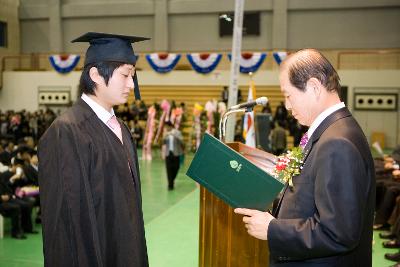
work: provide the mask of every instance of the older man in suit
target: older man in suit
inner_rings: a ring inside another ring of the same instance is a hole
[[[373,162],[368,144],[360,127],[339,97],[340,84],[338,75],[327,59],[318,50],[306,49],[293,54],[280,66],[280,85],[285,98],[285,106],[301,124],[309,126],[307,143],[304,149],[303,166],[299,175],[292,177],[293,187],[286,187],[280,202],[273,214],[249,209],[235,209],[236,213],[246,215],[243,219],[249,234],[259,239],[268,240],[270,252],[270,266],[335,266],[339,267],[372,266],[372,230],[375,194],[375,183]]]

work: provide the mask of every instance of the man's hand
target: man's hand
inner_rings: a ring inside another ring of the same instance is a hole
[[[396,179],[400,179],[400,170],[394,170],[392,173],[392,174],[395,180]]]
[[[243,218],[243,222],[244,222],[248,233],[252,236],[258,239],[265,240],[269,239],[268,238],[267,234],[268,232],[268,228],[271,221],[271,220],[275,218],[269,213],[267,212],[263,212],[256,210],[241,208],[236,208],[234,211],[235,213],[245,215]]]

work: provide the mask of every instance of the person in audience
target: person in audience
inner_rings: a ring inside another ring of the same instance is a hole
[[[267,103],[262,109],[262,113],[271,114],[272,112],[272,110],[269,102],[267,102]]]
[[[222,91],[221,92],[221,102],[224,102],[226,104],[228,103],[228,99],[229,95],[228,87],[226,86],[224,86]]]
[[[282,121],[278,121],[276,127],[272,130],[271,135],[271,144],[273,152],[276,155],[281,155],[286,149],[287,145],[287,141],[286,132]]]
[[[383,191],[385,191],[382,202],[381,200],[378,209],[377,207],[373,228],[375,230],[387,230],[390,226],[388,222],[388,220],[392,212],[395,205],[396,198],[400,195],[400,183],[396,181],[394,181],[390,183],[383,184],[384,188]]]
[[[281,122],[284,126],[285,129],[287,126],[287,121],[288,113],[283,102],[279,102],[281,103],[276,107],[276,109],[274,117],[274,121],[277,122]]]
[[[31,186],[37,187],[39,186],[38,177],[38,161],[37,152],[33,150],[30,153],[28,160],[30,160],[23,165],[23,170],[25,177],[27,186]],[[40,199],[39,195],[36,195],[32,197],[34,200],[34,206],[38,208],[35,221],[37,224],[41,223],[41,214],[40,203]]]
[[[144,101],[142,99],[140,102],[139,108],[138,106],[139,112],[139,120],[147,120],[147,116],[148,110],[146,105]]]
[[[2,173],[0,173],[0,214],[6,217],[11,217],[12,224],[11,229],[11,233],[13,238],[20,239],[26,239],[25,233],[30,233],[34,234],[39,233],[33,229],[31,214],[32,214],[33,202],[28,199],[24,198],[19,198],[15,196],[13,188],[10,186],[10,182],[15,176],[17,172],[18,164],[13,163],[9,170]]]
[[[292,177],[293,188],[287,185],[279,202],[272,216],[269,212],[240,208],[235,209],[236,213],[244,215],[243,220],[248,233],[252,236],[269,242],[270,267],[331,266],[349,267],[360,266],[372,266],[372,229],[375,199],[375,175],[373,161],[368,143],[360,127],[339,97],[340,84],[338,74],[326,58],[315,49],[304,49],[289,56],[280,66],[280,85],[285,98],[285,106],[302,125],[311,126],[307,132],[308,140],[304,148],[303,164],[299,175]]]
[[[15,171],[11,173],[13,173],[14,174],[9,177],[9,185],[11,189],[12,189],[14,193],[18,187],[20,187],[25,186],[27,182],[23,171],[24,162],[25,161],[18,157],[15,157],[11,159],[11,164],[14,168],[15,166]]]
[[[142,208],[141,188],[136,148],[128,127],[114,115],[113,107],[127,102],[131,89],[134,88],[136,97],[140,97],[135,68],[136,58],[131,43],[146,40],[146,38],[98,33],[88,33],[78,38],[73,42],[89,42],[79,86],[81,95],[73,106],[54,121],[40,140],[38,148],[40,199],[42,214],[44,254],[44,266],[79,266],[148,267],[148,262]]]
[[[400,151],[396,148],[391,152],[393,153],[389,156],[384,155],[383,158],[379,157],[374,159],[374,163],[376,172],[376,179],[377,177],[376,186],[376,211],[381,207],[387,188],[399,185],[399,181],[396,178],[395,171],[399,169],[400,155]],[[381,227],[385,228],[384,225],[379,225],[375,222],[376,225],[373,227],[378,230]],[[385,210],[387,207],[386,203]]]
[[[131,120],[130,123],[130,129],[132,136],[135,141],[136,147],[138,148],[141,144],[141,142],[143,138],[143,130],[140,126],[138,120]]]
[[[390,239],[387,241],[385,241],[381,244],[386,248],[400,248],[400,197],[396,197],[396,204],[392,214],[388,222],[392,225],[392,229],[390,231],[379,233],[379,237],[383,239]],[[385,253],[384,257],[389,260],[393,261],[400,262],[400,251],[398,251],[394,253]],[[396,264],[392,266],[400,266],[400,265]]]
[[[183,138],[181,133],[178,129],[174,128],[171,122],[166,122],[165,127],[166,125],[166,133],[163,139],[162,152],[163,150],[163,157],[165,160],[168,182],[168,190],[174,190],[174,183],[179,170],[180,164],[180,157],[184,151],[184,147]]]

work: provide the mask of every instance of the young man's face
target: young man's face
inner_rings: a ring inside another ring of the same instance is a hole
[[[127,102],[130,91],[134,88],[133,80],[133,76],[135,72],[135,68],[133,65],[125,64],[114,70],[114,71],[109,81],[107,86],[104,81],[100,84],[97,84],[96,93],[96,97],[98,97],[100,101],[104,103],[109,107],[123,104]]]

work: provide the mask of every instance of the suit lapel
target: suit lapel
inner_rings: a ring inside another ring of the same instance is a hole
[[[319,139],[323,132],[332,124],[336,121],[343,118],[350,116],[351,116],[351,114],[348,109],[345,107],[336,111],[328,116],[317,128],[312,135],[310,139],[304,149],[303,166],[306,161],[314,145]],[[272,216],[276,217],[280,214],[279,213],[281,207],[282,201],[286,193],[289,186],[286,184],[285,188],[276,208],[273,212]]]
[[[338,120],[347,117],[351,116],[351,114],[348,109],[345,107],[338,110],[331,114],[326,118],[322,122],[316,129],[312,135],[304,150],[304,155],[303,162],[305,162],[311,151],[314,145],[319,139],[323,132],[331,125]]]

